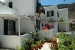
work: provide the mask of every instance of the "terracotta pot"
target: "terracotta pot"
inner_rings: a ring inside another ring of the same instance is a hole
[[[40,44],[44,45],[44,41],[43,43]]]
[[[35,50],[38,50],[38,46],[35,46]]]
[[[36,48],[32,47],[31,50],[34,50]]]
[[[58,43],[56,41],[52,41],[54,43]]]
[[[40,44],[41,47],[43,47],[43,44]]]
[[[42,41],[40,42],[43,44],[46,42]]]
[[[41,49],[41,45],[39,43],[38,48]]]
[[[52,40],[49,40],[49,43],[52,43]]]
[[[51,46],[56,50],[58,50],[58,44],[53,42],[52,42]]]
[[[43,44],[47,42],[45,41],[43,41]]]

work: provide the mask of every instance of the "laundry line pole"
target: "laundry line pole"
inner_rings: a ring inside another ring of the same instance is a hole
[[[20,35],[20,17],[18,17],[18,27],[19,37]]]

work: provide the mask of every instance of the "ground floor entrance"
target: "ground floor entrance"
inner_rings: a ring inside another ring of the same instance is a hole
[[[15,33],[16,28],[15,25],[16,22],[13,20],[4,19],[4,35],[11,35],[13,31]]]

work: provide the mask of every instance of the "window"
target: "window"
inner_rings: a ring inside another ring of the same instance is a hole
[[[47,11],[47,17],[51,16],[50,15],[50,11]]]
[[[55,16],[54,15],[54,11],[47,11],[47,17]]]
[[[54,16],[54,11],[51,11],[51,16]]]
[[[9,7],[12,8],[12,4],[14,3],[10,2],[9,3]]]

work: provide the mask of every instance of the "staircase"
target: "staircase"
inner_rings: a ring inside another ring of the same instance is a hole
[[[15,10],[11,8],[10,8],[4,4],[4,3],[0,1],[0,14],[17,14],[17,10]]]

